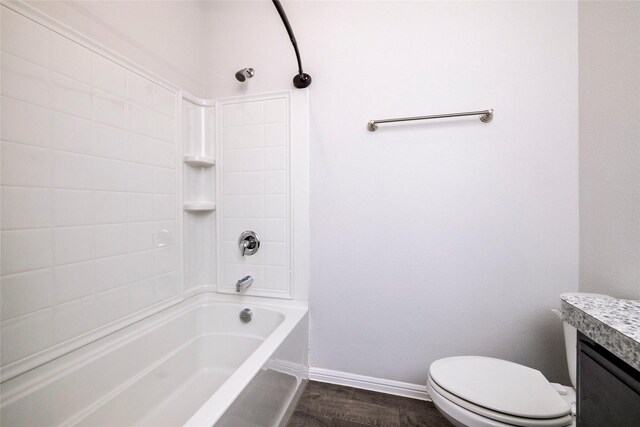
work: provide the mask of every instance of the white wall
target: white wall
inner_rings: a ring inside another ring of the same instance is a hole
[[[197,96],[202,95],[204,69],[203,68],[203,47],[206,39],[204,5],[201,1],[177,0],[179,1],[28,1],[28,3],[117,53]]]
[[[492,355],[540,368],[552,380],[567,381],[560,324],[547,310],[558,305],[560,292],[578,290],[578,194],[577,5],[572,2],[283,2],[300,45],[304,68],[315,80],[310,88],[312,273],[311,294],[311,366],[424,385],[428,363],[440,357],[464,354]],[[206,96],[219,96],[289,88],[297,66],[286,32],[271,2],[210,2]],[[367,121],[377,118],[482,109],[495,108],[495,121],[484,126],[476,118],[381,127],[375,134],[366,130]],[[250,66],[256,69],[255,77],[243,85],[233,78],[237,69]]]
[[[580,291],[599,292],[626,298],[640,298],[640,2],[590,2],[579,4],[580,106]]]

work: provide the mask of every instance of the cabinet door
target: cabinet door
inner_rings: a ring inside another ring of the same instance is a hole
[[[580,334],[578,340],[578,417],[577,422],[579,427],[598,427],[607,426],[636,427],[640,426],[640,373],[591,340]]]

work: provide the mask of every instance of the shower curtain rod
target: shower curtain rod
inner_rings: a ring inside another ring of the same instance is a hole
[[[294,86],[297,88],[305,88],[310,85],[312,80],[310,75],[303,72],[300,54],[294,34],[286,14],[279,0],[273,0],[273,3],[279,15],[280,16],[287,31],[291,42],[295,51],[296,58],[298,66],[298,73],[293,79]]]

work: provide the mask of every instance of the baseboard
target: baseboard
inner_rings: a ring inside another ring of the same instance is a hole
[[[330,383],[389,394],[421,400],[427,401],[431,400],[428,394],[426,385],[422,385],[390,380],[360,375],[344,372],[320,368],[309,367],[309,379],[315,381]]]

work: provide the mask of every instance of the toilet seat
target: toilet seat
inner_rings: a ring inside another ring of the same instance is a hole
[[[566,426],[572,424],[571,408],[539,371],[507,361],[492,358],[473,356],[445,358],[434,362],[429,369],[428,385],[430,390],[437,393],[444,399],[460,407],[486,418],[508,425],[527,427],[555,427]]]

